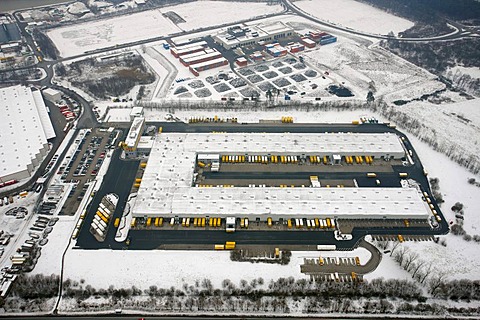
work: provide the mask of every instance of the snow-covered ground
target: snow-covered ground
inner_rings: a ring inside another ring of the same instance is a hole
[[[195,1],[173,6],[166,7],[161,9],[161,13],[173,12],[186,21],[176,25],[183,30],[192,30],[216,25],[220,25],[237,21],[248,19],[253,17],[266,15],[283,11],[282,5],[268,5],[264,2],[247,2],[225,1]]]
[[[444,84],[436,80],[436,76],[410,63],[375,45],[367,46],[361,44],[348,38],[340,37],[337,43],[323,46],[311,51],[306,51],[303,55],[307,57],[307,61],[321,69],[325,69],[330,72],[330,76],[338,82],[345,82],[345,86],[349,88],[362,98],[373,88],[375,98],[382,96],[385,101],[391,102],[397,100],[407,100],[420,97],[425,94],[429,94],[446,87]]]
[[[185,4],[165,7],[160,10],[150,10],[132,14],[56,28],[49,30],[47,34],[59,50],[62,57],[67,57],[93,50],[145,39],[164,36],[184,30],[190,30],[233,22],[258,16],[282,11],[282,7],[278,5],[268,6],[264,3],[236,2],[228,2],[227,6],[225,2],[213,1],[196,1]],[[181,16],[187,22],[176,25],[167,17],[162,14],[171,11]]]
[[[412,27],[414,23],[410,21],[391,14],[363,3],[353,0],[337,0],[333,1],[327,0],[303,0],[293,2],[296,6],[315,17],[353,29],[376,34],[387,34],[392,31],[396,34]]]
[[[221,287],[221,282],[225,279],[229,279],[236,283],[243,279],[250,281],[262,276],[267,284],[271,280],[275,280],[281,277],[308,278],[300,272],[300,265],[304,263],[304,258],[317,259],[320,253],[323,257],[354,257],[358,255],[363,264],[369,259],[370,254],[366,249],[361,248],[348,252],[293,252],[290,263],[286,265],[240,262],[234,262],[230,260],[230,251],[161,251],[157,250],[151,251],[95,250],[71,250],[67,253],[65,267],[65,277],[77,281],[84,279],[86,283],[98,288],[106,288],[113,283],[116,288],[128,288],[133,285],[144,290],[151,285],[156,285],[161,288],[182,287],[183,283],[192,284],[197,280],[210,279],[215,287]],[[158,270],[161,270],[161,276],[157,282],[153,282],[151,275],[158,274]],[[107,265],[108,265],[108,272],[97,272]]]
[[[90,50],[108,47],[144,39],[163,36],[180,31],[168,18],[164,17],[159,10],[151,10],[138,13],[90,22],[76,24],[69,26],[51,29],[47,34],[52,40],[59,50],[62,57],[67,57],[83,53]]]
[[[446,72],[450,71],[455,74],[456,73],[458,72],[464,74],[468,74],[470,77],[475,78],[480,78],[480,68],[473,67],[455,66],[456,67],[449,68]]]
[[[455,221],[454,213],[450,209],[457,201],[464,204],[465,217],[464,228],[470,235],[480,235],[480,217],[477,213],[480,203],[480,188],[469,184],[466,180],[474,176],[465,169],[452,161],[442,154],[433,150],[425,143],[407,134],[430,177],[438,177],[440,181],[440,190],[445,201],[441,206],[442,212],[446,217],[447,221]],[[445,247],[432,241],[428,242],[407,242],[400,244],[419,254],[419,261],[432,262],[435,272],[447,272],[447,279],[463,279],[480,280],[480,257],[478,253],[480,249],[480,244],[473,241],[467,242],[460,236],[449,234],[443,237],[448,245]],[[411,278],[387,253],[383,259],[378,269],[365,277],[371,279],[381,276],[385,278]],[[461,145],[461,135],[456,142]]]

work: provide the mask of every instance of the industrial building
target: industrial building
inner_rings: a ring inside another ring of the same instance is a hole
[[[258,44],[262,42],[268,42],[289,37],[294,35],[294,30],[281,22],[277,22],[270,24],[260,24],[258,25],[245,27],[241,26],[234,26],[220,32],[213,36],[214,41],[222,46],[226,49],[232,49],[248,45]]]
[[[60,91],[51,88],[47,88],[42,91],[44,98],[49,101],[53,103],[56,103],[60,101],[62,97],[62,95]]]
[[[30,177],[48,153],[48,140],[56,136],[46,107],[41,92],[37,90],[33,91],[27,87],[19,85],[0,89],[0,111],[2,115],[0,122],[0,182],[14,179],[18,180]]]
[[[133,208],[133,217],[193,217],[201,215],[211,217],[242,216],[254,219],[278,218],[313,217],[391,219],[426,219],[430,213],[417,188],[311,188],[281,188],[277,187],[251,188],[245,187],[223,188],[219,187],[209,188],[196,187],[194,183],[196,162],[205,158],[218,163],[223,155],[306,155],[313,154],[322,156],[327,155],[333,159],[339,156],[352,154],[373,156],[377,159],[400,159],[406,155],[401,141],[397,135],[388,133],[321,133],[317,134],[245,133],[214,134],[202,133],[163,133],[156,136]]]
[[[139,143],[141,136],[145,126],[145,118],[141,117],[134,118],[125,141],[123,143],[123,149],[125,152],[126,157],[132,157],[136,156],[137,152],[137,147]]]

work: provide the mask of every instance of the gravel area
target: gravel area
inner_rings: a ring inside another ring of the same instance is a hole
[[[269,67],[265,65],[257,65],[259,66],[255,66],[254,69],[255,71],[259,72],[263,72],[269,70]]]
[[[301,82],[307,80],[307,78],[301,74],[296,74],[289,77],[293,79],[293,80],[297,82]]]
[[[240,78],[234,78],[229,82],[234,88],[238,88],[247,85],[247,83],[244,79]]]
[[[273,81],[273,83],[278,87],[283,87],[287,86],[291,84],[291,82],[284,78],[280,78]]]
[[[298,70],[305,69],[306,67],[307,66],[303,63],[300,62],[295,64],[294,63],[293,67]]]
[[[188,92],[188,89],[186,87],[182,86],[178,88],[174,91],[175,96],[176,95],[183,93]]]
[[[278,70],[284,74],[288,74],[292,72],[293,71],[292,68],[288,67],[284,67],[279,69]]]
[[[204,88],[202,89],[196,90],[194,93],[197,97],[202,98],[211,96],[212,94],[210,90],[206,88]]]
[[[259,82],[264,80],[264,78],[258,75],[254,74],[255,75],[248,76],[247,78],[250,82],[255,83]]]
[[[195,80],[191,82],[188,85],[193,88],[196,89],[205,87],[205,83],[204,85],[203,81],[199,80]]]
[[[278,73],[277,73],[273,71],[270,71],[266,72],[262,74],[265,78],[270,79],[275,77],[278,76]]]
[[[272,65],[273,67],[278,68],[283,66],[284,64],[282,62],[278,61],[276,63],[275,61]]]
[[[289,64],[293,64],[297,62],[297,60],[293,58],[287,58],[283,60],[285,62]]]
[[[258,97],[260,96],[259,92],[254,89],[248,87],[241,90],[240,91],[241,94],[245,97]]]
[[[304,72],[304,75],[308,77],[313,77],[317,76],[317,72],[313,70],[308,70]]]
[[[223,83],[219,84],[218,84],[214,86],[214,89],[218,92],[223,92],[227,91],[231,89],[227,84]]]
[[[248,68],[242,68],[244,69],[240,69],[239,68],[238,73],[244,76],[248,76],[254,74],[254,71]]]
[[[207,76],[205,80],[209,83],[213,85],[213,84],[220,83],[220,80],[218,80],[212,76]]]
[[[268,82],[264,82],[257,86],[261,89],[261,90],[265,92],[270,89],[271,90],[273,90],[277,88],[269,82],[267,81]]]

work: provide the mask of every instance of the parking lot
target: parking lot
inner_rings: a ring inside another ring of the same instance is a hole
[[[57,173],[62,175],[63,180],[74,184],[62,209],[60,214],[73,215],[77,209],[80,202],[85,195],[88,186],[87,183],[94,179],[107,154],[108,149],[115,148],[114,139],[116,135],[115,131],[110,132],[104,129],[96,129],[95,131],[85,135],[85,137],[79,139],[77,149],[71,157],[67,155],[66,161],[59,169]]]

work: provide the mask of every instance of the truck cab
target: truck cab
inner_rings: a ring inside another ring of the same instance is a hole
[[[227,217],[226,220],[226,232],[235,232],[236,218],[234,217]]]

